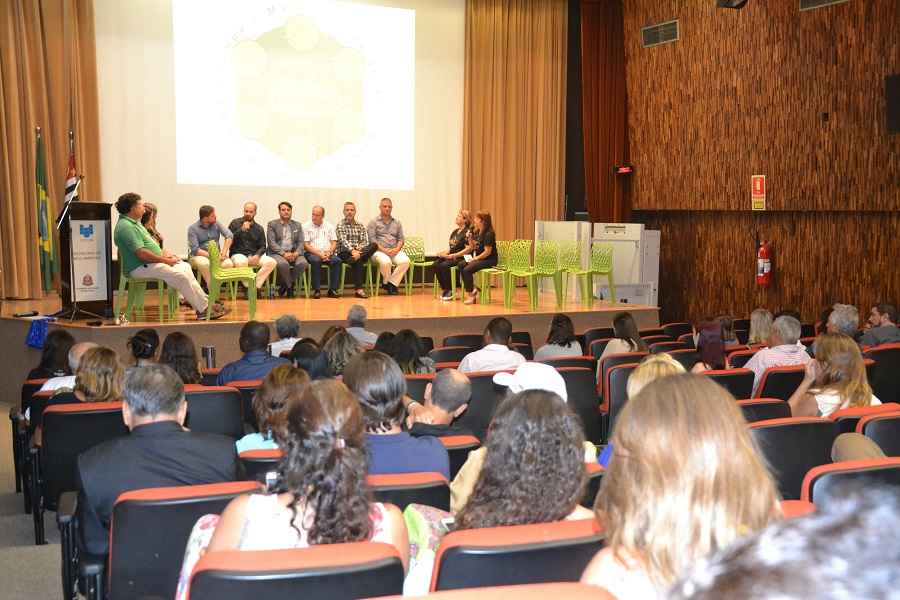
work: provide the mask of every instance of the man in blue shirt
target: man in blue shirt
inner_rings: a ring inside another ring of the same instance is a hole
[[[241,329],[239,342],[241,351],[245,354],[240,359],[224,366],[217,377],[217,385],[224,385],[231,381],[246,380],[261,380],[275,367],[282,364],[290,364],[289,360],[269,355],[267,351],[270,335],[268,327],[263,323],[256,321],[248,321]]]
[[[199,208],[199,220],[189,226],[188,231],[189,261],[192,267],[196,268],[209,287],[210,277],[210,271],[209,254],[207,250],[208,243],[212,241],[219,246],[221,264],[222,268],[230,268],[234,266],[232,261],[229,257],[233,234],[227,227],[218,222],[214,208],[208,205],[204,205]],[[224,236],[223,244],[219,245],[219,236]]]

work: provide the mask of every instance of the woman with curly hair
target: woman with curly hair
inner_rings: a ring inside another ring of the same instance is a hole
[[[203,380],[199,367],[199,361],[193,340],[187,335],[177,330],[167,335],[163,343],[160,354],[159,363],[171,367],[181,379],[184,384],[199,384]]]
[[[265,377],[259,389],[255,392],[252,402],[252,408],[259,432],[246,435],[236,442],[237,453],[251,450],[264,449],[277,449],[286,435],[285,429],[288,413],[291,407],[290,401],[299,399],[310,382],[310,378],[306,372],[289,364],[284,364],[276,367]]]
[[[408,563],[409,545],[402,515],[396,506],[371,502],[365,483],[367,468],[364,421],[358,401],[342,382],[334,380],[312,382],[299,399],[291,398],[285,431],[284,456],[278,467],[279,481],[273,493],[243,495],[231,501],[221,516],[209,515],[202,517],[195,526],[187,546],[176,598],[187,598],[191,570],[205,551],[242,550],[268,550],[302,548],[314,545],[372,540],[392,544],[397,549],[405,567]]]
[[[343,374],[344,368],[349,361],[363,350],[358,341],[348,332],[342,328],[324,344],[323,350],[326,356],[330,369],[331,374],[336,377]]]
[[[612,437],[614,452],[595,502],[595,511],[607,534],[607,546],[596,555],[582,575],[582,582],[604,587],[619,598],[659,598],[688,566],[744,536],[760,530],[781,514],[776,486],[732,396],[726,390],[705,376],[688,374],[661,378],[647,385],[625,405]]]

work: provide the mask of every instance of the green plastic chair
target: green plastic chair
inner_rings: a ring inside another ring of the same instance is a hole
[[[372,270],[373,266],[371,261],[367,261],[365,265],[365,279],[364,286],[369,295],[374,295],[373,287]],[[339,294],[342,296],[345,288],[345,282],[347,271],[351,269],[351,266],[345,262],[341,262],[341,277],[339,289]]]
[[[533,298],[532,304],[534,311],[537,305],[540,288],[540,284],[543,279],[549,278],[553,280],[557,308],[561,308],[563,303],[562,297],[563,293],[562,284],[563,270],[560,265],[559,258],[559,242],[550,240],[540,240],[535,243],[534,267],[531,277],[535,280],[532,289]]]
[[[504,273],[503,283],[504,287],[504,303],[506,308],[511,308],[515,293],[515,284],[516,278],[525,278],[527,286],[531,310],[536,310],[536,297],[534,291],[534,280],[531,276],[534,270],[531,264],[531,252],[532,240],[517,239],[510,242]]]
[[[563,273],[562,290],[564,303],[568,293],[568,287],[569,275],[575,275],[577,283],[582,281],[578,277],[587,271],[581,267],[581,250],[580,245],[576,242],[559,242],[559,265]],[[582,304],[591,305],[590,294],[585,295],[586,287],[582,283],[581,288],[581,298]]]
[[[607,276],[611,302],[616,303],[616,293],[613,278],[613,245],[602,243],[592,244],[590,265],[588,269],[569,269],[569,273],[576,276],[581,285],[581,292],[582,304],[586,306],[592,306],[594,297],[594,275]]]
[[[220,266],[219,249],[215,242],[209,241],[206,249],[209,254],[210,268],[209,300],[207,310],[207,321],[211,316],[212,306],[219,299],[221,284],[244,283],[248,290],[249,310],[249,320],[253,320],[255,316],[257,293],[255,280],[256,276],[254,270],[250,267],[240,267],[224,268]]]
[[[415,278],[415,271],[417,267],[421,269],[421,284],[424,289],[426,284],[425,277],[425,272],[427,267],[433,267],[435,261],[429,261],[425,259],[424,237],[409,236],[405,238],[403,250],[408,256],[410,261],[410,265],[405,275],[405,286],[407,295],[411,294]],[[432,284],[436,286],[436,278]]]
[[[114,312],[116,316],[123,314],[131,321],[136,311],[145,314],[145,295],[148,282],[155,281],[157,286],[160,323],[167,318],[172,319],[178,310],[179,302],[179,294],[177,289],[168,287],[162,279],[133,279],[120,272],[119,288],[114,300]],[[122,312],[121,301],[121,296],[126,296],[126,306]]]

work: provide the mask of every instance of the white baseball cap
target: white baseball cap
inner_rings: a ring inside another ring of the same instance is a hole
[[[567,392],[564,380],[554,367],[543,363],[533,362],[524,362],[513,373],[503,372],[493,375],[493,382],[499,385],[507,387],[511,392],[516,393],[528,390],[543,390],[555,393],[567,402]]]

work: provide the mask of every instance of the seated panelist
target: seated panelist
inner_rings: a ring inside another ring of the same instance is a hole
[[[256,280],[256,288],[261,288],[265,283],[270,273],[275,269],[276,263],[275,259],[266,255],[266,241],[265,232],[260,224],[255,221],[258,206],[253,202],[246,202],[243,207],[243,216],[230,221],[229,229],[234,237],[231,246],[231,259],[235,267],[243,267],[250,266],[259,268]]]
[[[279,218],[268,223],[267,230],[267,236],[268,255],[274,259],[278,270],[279,290],[282,296],[288,295],[293,296],[297,283],[309,265],[303,255],[304,241],[302,226],[299,222],[292,220],[292,205],[288,202],[284,201],[278,204]]]
[[[313,298],[320,298],[321,275],[322,265],[325,264],[329,266],[329,282],[328,297],[337,299],[340,285],[341,273],[341,260],[336,252],[337,246],[336,231],[334,225],[324,220],[325,209],[319,205],[312,207],[311,220],[303,224],[303,230],[305,257],[310,266],[310,283],[313,293]]]
[[[205,204],[199,208],[199,218],[197,222],[190,225],[188,231],[189,261],[192,267],[197,269],[209,287],[210,280],[210,271],[209,254],[206,247],[210,241],[215,242],[220,248],[221,267],[230,268],[235,266],[229,257],[233,234],[229,229],[217,221],[214,207]],[[219,237],[225,237],[224,244],[219,244]]]

